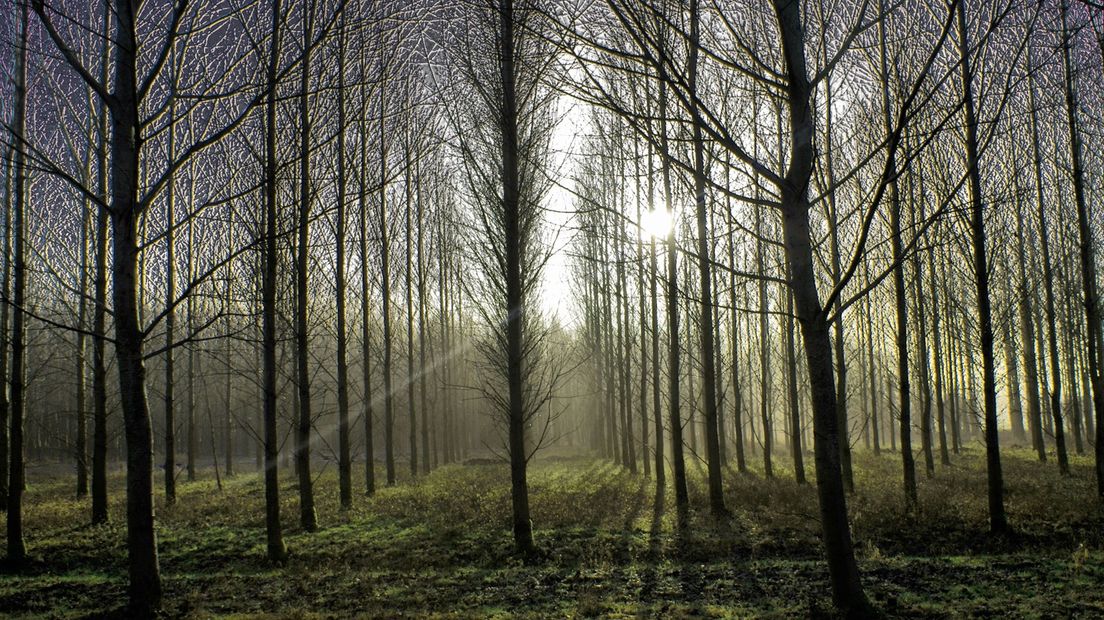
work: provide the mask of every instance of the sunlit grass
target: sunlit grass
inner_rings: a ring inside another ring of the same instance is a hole
[[[653,482],[606,462],[582,458],[536,461],[530,475],[531,505],[542,561],[526,566],[511,547],[509,478],[505,465],[448,465],[423,479],[380,489],[375,497],[355,496],[352,510],[340,510],[334,470],[323,471],[316,486],[321,531],[310,535],[298,528],[297,498],[291,475],[283,471],[282,518],[291,558],[285,567],[271,567],[265,559],[262,480],[254,473],[238,474],[218,490],[206,471],[198,482],[181,482],[175,506],[158,499],[158,529],[168,615],[190,617],[341,617],[442,616],[465,617],[808,616],[831,610],[826,569],[821,559],[814,485],[795,484],[782,454],[773,481],[756,474],[726,473],[726,500],[733,516],[718,523],[707,512],[703,467],[690,464],[692,510],[681,527],[669,493],[656,503]],[[1087,457],[1073,457],[1073,478],[1061,478],[1053,464],[1037,464],[1028,451],[1010,450],[1004,454],[1008,512],[1016,535],[994,540],[987,533],[983,452],[974,446],[929,480],[919,471],[920,509],[912,515],[904,512],[897,455],[856,455],[857,493],[849,499],[857,553],[871,597],[890,615],[946,616],[996,613],[1000,615],[1053,616],[1104,614],[1104,526]],[[112,523],[88,527],[88,504],[72,498],[71,479],[33,475],[27,494],[27,544],[35,561],[23,571],[0,576],[0,613],[49,617],[113,616],[125,600],[125,557],[121,477],[112,477]]]

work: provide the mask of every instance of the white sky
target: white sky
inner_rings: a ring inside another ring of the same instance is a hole
[[[554,183],[544,202],[546,229],[550,236],[556,236],[552,255],[542,275],[541,308],[549,318],[557,318],[564,327],[571,327],[576,320],[577,314],[573,292],[571,288],[569,247],[575,233],[573,191],[574,163],[573,152],[578,148],[585,121],[581,105],[562,97],[560,103],[563,118],[552,135],[552,153],[549,170],[554,176]]]

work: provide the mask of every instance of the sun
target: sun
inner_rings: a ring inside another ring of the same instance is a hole
[[[665,238],[671,230],[673,225],[673,215],[670,211],[663,209],[653,209],[642,214],[640,224],[640,234],[642,239],[647,240],[655,238]]]

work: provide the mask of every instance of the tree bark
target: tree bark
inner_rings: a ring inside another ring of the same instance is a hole
[[[973,247],[973,267],[975,279],[982,360],[984,408],[984,431],[986,452],[990,530],[998,535],[1008,530],[1003,501],[1003,481],[999,449],[994,352],[989,285],[989,273],[983,200],[978,151],[977,124],[973,95],[973,78],[965,6],[958,6],[958,21],[960,40],[960,64],[964,103],[964,116],[966,140],[966,161],[969,184],[970,218]]]
[[[1092,387],[1094,412],[1097,421],[1095,455],[1095,466],[1098,496],[1104,502],[1104,429],[1100,423],[1104,416],[1104,380],[1101,375],[1100,360],[1100,309],[1095,257],[1095,250],[1085,188],[1081,138],[1077,120],[1077,103],[1071,54],[1071,33],[1068,23],[1068,0],[1062,0],[1061,7],[1063,42],[1062,46],[1065,81],[1065,104],[1078,224],[1079,257],[1081,265],[1082,289],[1086,318],[1089,379]],[[1055,440],[1059,450],[1058,457],[1061,472],[1068,475],[1068,467],[1062,435],[1060,407],[1053,407],[1055,426]]]
[[[299,110],[302,125],[300,129],[300,160],[297,261],[295,329],[296,339],[297,381],[299,408],[297,423],[295,456],[298,479],[300,507],[300,522],[303,529],[311,533],[319,528],[314,507],[313,482],[310,466],[310,446],[312,427],[312,409],[309,367],[309,329],[308,325],[310,248],[310,234],[309,230],[311,202],[310,169],[310,147],[311,119],[309,101],[309,90],[311,62],[312,11],[315,5],[312,1],[303,20],[303,55],[300,81]]]
[[[262,293],[262,359],[265,508],[267,555],[270,562],[281,563],[286,560],[287,554],[281,531],[278,469],[279,441],[277,430],[277,397],[276,320],[277,316],[276,293],[278,266],[277,227],[277,213],[278,179],[276,109],[277,101],[276,76],[279,59],[281,27],[281,0],[273,0],[271,8],[271,27],[270,56],[267,68],[267,86],[269,90],[265,104],[265,150],[264,193],[265,215]]]
[[[14,312],[11,336],[12,355],[10,385],[10,415],[7,514],[7,560],[18,565],[26,559],[26,549],[23,534],[24,454],[24,439],[26,339],[25,312],[26,270],[25,253],[27,182],[25,135],[26,123],[27,46],[29,23],[29,5],[24,3],[20,25],[19,44],[14,75],[15,100],[11,127],[12,141],[14,145],[12,218],[13,252],[10,259],[13,264],[14,279],[12,295]]]
[[[520,154],[515,65],[515,10],[513,0],[501,0],[498,8],[499,26],[499,68],[502,91],[501,106],[499,110],[502,144],[503,219],[505,226],[505,276],[506,352],[508,396],[508,442],[511,478],[511,498],[514,542],[519,552],[528,557],[535,553],[529,506],[527,475],[528,456],[525,433],[526,413],[524,395],[524,352],[525,304],[521,268],[520,210],[521,204]]]
[[[774,9],[778,21],[787,76],[787,99],[790,127],[790,161],[780,188],[784,247],[789,267],[797,317],[801,327],[812,394],[816,472],[821,525],[835,604],[844,614],[856,617],[868,616],[873,612],[863,591],[852,546],[840,460],[836,398],[829,327],[817,292],[813,250],[809,220],[810,206],[807,193],[815,162],[813,112],[804,51],[805,39],[799,4],[786,0],[774,0]]]

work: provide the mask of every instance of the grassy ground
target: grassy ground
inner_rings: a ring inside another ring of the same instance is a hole
[[[677,525],[671,496],[656,502],[653,482],[595,460],[558,458],[535,462],[529,479],[536,536],[545,558],[535,566],[524,566],[510,547],[508,475],[504,465],[445,466],[423,480],[380,491],[374,498],[357,496],[353,510],[339,511],[332,467],[316,485],[322,531],[309,535],[298,528],[294,488],[282,489],[284,526],[291,557],[286,567],[272,567],[264,560],[263,485],[255,473],[236,476],[220,493],[209,480],[181,484],[176,506],[158,505],[160,549],[167,617],[301,618],[328,617],[762,617],[827,616],[831,610],[826,568],[821,559],[814,488],[797,486],[785,470],[774,480],[728,472],[725,488],[732,518],[718,523],[703,509],[692,512],[684,528]],[[1017,534],[997,541],[987,536],[983,454],[976,448],[959,457],[932,480],[920,479],[920,509],[917,515],[903,515],[897,457],[857,455],[857,492],[850,503],[857,552],[869,595],[888,617],[1103,617],[1104,609],[1104,515],[1095,500],[1089,460],[1074,458],[1072,479],[1060,479],[1053,464],[1037,465],[1025,451],[1007,451],[1004,460],[1009,518]],[[26,498],[27,543],[34,560],[28,568],[0,573],[0,617],[118,617],[125,601],[125,557],[121,479],[113,479],[112,523],[97,528],[86,526],[88,505],[71,499],[71,479],[32,474]],[[695,507],[706,506],[703,473],[692,471],[691,500]]]

